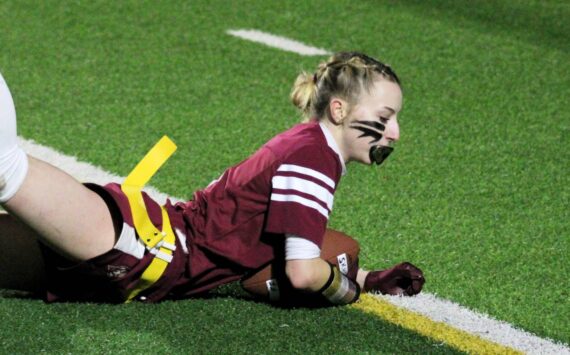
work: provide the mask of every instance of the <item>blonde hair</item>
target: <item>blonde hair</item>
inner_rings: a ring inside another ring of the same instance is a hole
[[[399,79],[390,66],[382,63],[377,60],[359,52],[339,52],[330,57],[326,62],[320,63],[315,73],[302,72],[296,79],[290,97],[292,102],[301,112],[306,122],[312,119],[320,119],[327,114],[327,108],[332,97],[336,96],[354,104],[363,90],[370,90],[375,80],[380,77],[400,85]]]

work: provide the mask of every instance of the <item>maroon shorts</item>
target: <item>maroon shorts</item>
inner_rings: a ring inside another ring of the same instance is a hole
[[[117,183],[103,186],[92,184],[85,184],[88,188],[97,193],[106,203],[112,215],[118,236],[117,241],[113,249],[97,257],[78,263],[71,262],[47,248],[43,248],[45,257],[47,273],[47,302],[67,301],[123,303],[136,285],[154,257],[138,239],[134,226],[128,200]],[[182,246],[179,234],[186,233],[185,223],[181,212],[167,202],[167,210],[176,236],[176,249],[173,253],[173,258],[162,276],[154,285],[139,294],[136,299],[147,302],[155,302],[173,296],[171,292],[173,288],[188,281],[189,274],[186,250],[186,245]],[[160,205],[143,192],[143,199],[152,222],[158,229],[162,229],[162,218]]]

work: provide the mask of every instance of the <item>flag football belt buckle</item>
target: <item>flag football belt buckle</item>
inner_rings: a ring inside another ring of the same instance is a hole
[[[162,230],[157,229],[149,217],[142,194],[142,189],[163,164],[167,161],[177,148],[175,144],[166,136],[163,136],[128,175],[121,187],[122,191],[127,197],[131,210],[134,226],[139,237],[149,251],[155,256],[142,275],[134,289],[130,291],[126,301],[128,303],[140,293],[154,284],[162,275],[173,258],[173,252],[176,248],[175,243],[175,237],[166,208],[161,205],[162,223]]]

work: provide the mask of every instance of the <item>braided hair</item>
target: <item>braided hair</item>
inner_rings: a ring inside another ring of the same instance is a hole
[[[346,100],[351,103],[355,103],[362,90],[370,90],[375,80],[382,78],[400,85],[400,80],[390,66],[359,52],[339,52],[330,57],[326,62],[320,63],[315,73],[302,72],[296,79],[290,96],[293,104],[300,110],[306,121],[313,119],[319,119],[325,116],[327,108],[332,97],[336,96]]]

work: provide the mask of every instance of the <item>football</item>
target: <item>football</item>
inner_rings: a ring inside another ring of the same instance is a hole
[[[329,229],[325,233],[323,243],[321,247],[321,258],[334,265],[338,266],[341,272],[348,275],[356,275],[358,265],[357,261],[360,248],[358,242],[349,236],[341,232]],[[272,300],[279,300],[279,285],[286,277],[284,271],[284,265],[283,261],[276,261],[247,276],[241,280],[241,286],[247,291],[253,295]]]

